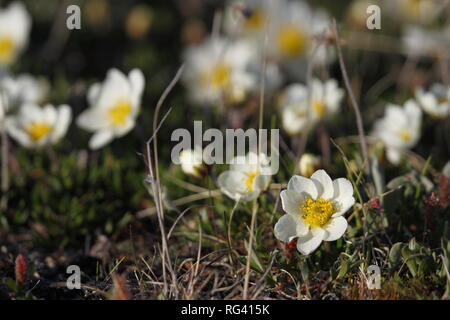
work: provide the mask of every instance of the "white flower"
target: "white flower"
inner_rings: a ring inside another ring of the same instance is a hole
[[[386,7],[386,12],[391,13],[396,20],[404,21],[414,23],[424,24],[428,24],[432,22],[436,19],[440,12],[442,12],[446,4],[445,1],[433,1],[411,0],[397,0],[393,1],[389,0],[384,4]]]
[[[320,165],[321,162],[320,157],[314,155],[309,153],[304,153],[301,157],[299,161],[299,171],[300,175],[307,177],[309,177],[317,170]]]
[[[272,1],[277,3],[272,10],[273,13],[270,21],[269,40],[269,48],[270,54],[282,60],[295,61],[307,59],[314,49],[316,41],[314,37],[326,32],[329,27],[330,20],[325,12],[311,9],[306,2],[300,1]],[[329,54],[325,45],[321,45],[315,52],[314,56],[314,60],[319,63],[323,63],[330,62],[334,56]]]
[[[308,104],[308,91],[307,87],[301,84],[293,84],[287,87],[281,99],[283,128],[291,135],[302,133],[310,129],[319,121],[339,111],[341,101],[344,95],[344,91],[338,87],[336,80],[332,79],[322,82],[317,79],[313,79],[311,83],[311,91]]]
[[[201,177],[202,172],[205,168],[203,161],[203,155],[200,149],[185,149],[180,152],[179,159],[181,166],[183,172],[189,175],[196,177]]]
[[[450,42],[444,30],[437,30],[425,29],[421,27],[414,25],[407,25],[404,30],[402,39],[404,48],[407,54],[413,56],[418,56],[437,55],[448,47],[450,44]]]
[[[308,254],[312,252],[320,245],[322,241],[334,241],[338,239],[343,235],[347,228],[347,221],[343,216],[345,212],[351,208],[355,202],[353,195],[353,187],[350,181],[344,178],[340,178],[333,181],[324,170],[318,170],[312,175],[310,179],[300,176],[293,176],[288,183],[287,190],[283,190],[280,195],[282,202],[282,206],[286,214],[279,219],[274,228],[274,233],[276,238],[283,242],[289,241],[298,237],[297,248],[302,254]]]
[[[23,104],[17,115],[6,119],[5,125],[8,133],[12,137],[23,146],[29,148],[41,147],[57,143],[67,132],[71,119],[71,108],[67,105],[62,105],[57,108],[50,104],[40,108],[37,104]]]
[[[268,174],[261,174],[269,172],[267,171],[268,160],[264,153],[259,156],[254,152],[250,152],[245,156],[238,156],[233,159],[229,171],[226,171],[220,174],[218,178],[218,185],[223,193],[235,201],[240,201],[244,202],[256,199],[262,191],[266,190],[272,177]]]
[[[422,113],[420,108],[414,100],[408,100],[404,105],[404,107],[392,104],[388,105],[384,117],[375,123],[374,132],[374,136],[382,140],[387,148],[387,157],[390,162],[397,165],[400,161],[402,151],[414,147],[420,139],[420,134],[422,117]]]
[[[250,91],[255,89],[257,85],[257,81],[256,77],[249,69],[249,64],[259,60],[256,50],[249,42],[243,41],[232,43],[224,39],[211,39],[206,40],[198,46],[188,48],[184,54],[184,59],[186,62],[186,69],[184,75],[184,81],[189,90],[190,97],[194,103],[202,104],[203,103],[211,104],[223,101],[234,103],[242,102]]]
[[[426,92],[421,88],[416,89],[415,96],[420,105],[422,106],[423,110],[433,117],[440,118],[447,118],[450,114],[450,86],[446,87],[440,84],[433,84],[430,89],[430,91]]]
[[[87,96],[90,107],[81,114],[77,119],[77,125],[86,130],[94,133],[89,143],[90,149],[97,149],[103,147],[114,139],[125,135],[135,127],[135,120],[140,110],[141,98],[145,84],[144,74],[139,69],[133,69],[127,77],[120,71],[116,69],[110,69],[103,83],[96,83],[90,87]]]
[[[14,2],[4,9],[0,9],[0,65],[9,65],[15,61],[17,57],[25,47],[28,41],[31,24],[31,19],[24,6],[21,2]]]
[[[36,78],[28,74],[22,74],[14,78],[7,76],[3,77],[0,81],[0,90],[4,91],[9,105],[12,107],[18,107],[25,103],[34,104],[39,104],[43,103],[47,96],[50,88],[48,81],[45,78],[41,77]]]
[[[265,31],[266,24],[270,18],[272,5],[285,5],[284,1],[258,0],[246,0],[242,1],[234,1],[227,7],[224,20],[224,29],[230,37],[234,37],[237,35],[245,37],[257,41],[261,39]]]

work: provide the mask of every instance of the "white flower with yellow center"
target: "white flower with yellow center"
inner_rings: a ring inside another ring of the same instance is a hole
[[[197,178],[202,176],[202,173],[205,169],[205,165],[203,162],[203,155],[201,149],[186,149],[181,151],[179,157],[179,161],[181,165],[182,171],[187,174]]]
[[[21,106],[18,115],[9,117],[5,120],[5,124],[8,134],[23,146],[29,148],[41,147],[57,143],[67,132],[71,119],[71,108],[67,105],[62,105],[57,108],[49,104],[43,107],[33,104],[25,104]]]
[[[314,10],[310,8],[306,2],[300,1],[282,1],[275,6],[269,28],[269,49],[271,54],[282,60],[294,61],[300,59],[307,59],[314,49],[316,40],[313,38],[324,32],[329,28],[329,19],[326,13],[320,10]],[[322,45],[315,52],[314,58],[316,62],[323,63],[328,62],[332,56],[327,53],[326,46]]]
[[[280,100],[282,108],[282,119],[283,127],[289,134],[294,135],[304,132],[310,129],[319,121],[326,118],[327,116],[332,115],[339,111],[341,102],[344,95],[344,91],[338,87],[336,80],[330,79],[323,82],[317,79],[313,79],[311,83],[311,91],[308,98],[308,90],[306,86],[301,84],[293,84],[287,87]]]
[[[286,214],[279,219],[274,228],[274,233],[276,238],[283,242],[287,242],[297,237],[297,250],[303,254],[309,254],[319,247],[322,241],[334,241],[342,237],[347,228],[347,222],[343,215],[352,207],[355,202],[353,195],[353,187],[350,181],[344,178],[340,178],[332,181],[328,174],[323,170],[317,170],[309,179],[301,176],[293,176],[288,183],[287,190],[283,190],[280,195],[282,202],[282,206]]]
[[[9,65],[15,61],[17,57],[25,47],[28,41],[31,24],[31,19],[24,6],[21,2],[14,2],[4,9],[0,9],[0,65]]]
[[[77,119],[77,125],[83,129],[94,133],[89,143],[90,149],[97,149],[103,147],[115,138],[123,136],[133,129],[135,125],[135,121],[140,109],[141,99],[145,84],[144,74],[139,70],[134,68],[127,76],[117,69],[112,69],[108,71],[106,78],[102,84],[98,83],[91,86],[87,96],[90,107],[81,114]]]
[[[250,63],[253,63],[259,59],[256,51],[253,45],[245,41],[240,41],[232,43],[223,39],[208,39],[198,46],[188,48],[183,56],[186,63],[186,69],[184,73],[184,81],[189,90],[190,97],[194,103],[205,103],[209,104],[216,103],[223,101],[234,103],[242,102],[250,91],[254,90],[258,85],[256,77],[248,68]]]
[[[218,178],[218,186],[223,193],[234,200],[244,202],[256,199],[262,191],[266,190],[269,185],[271,179],[271,175],[262,173],[268,173],[268,158],[263,153],[259,157],[255,152],[250,152],[245,156],[238,156],[233,159],[229,171],[226,171],[220,174]]]
[[[445,118],[450,116],[450,86],[446,87],[440,84],[433,84],[430,89],[427,93],[423,88],[418,88],[415,92],[415,96],[417,100],[422,107],[424,111],[433,117],[438,118]]]
[[[401,159],[402,152],[407,149],[414,147],[420,139],[420,135],[422,118],[422,111],[415,101],[411,99],[406,102],[403,108],[400,106],[391,104],[387,106],[384,117],[375,123],[373,135],[383,141],[387,150],[386,155],[389,161],[394,164],[398,164]]]

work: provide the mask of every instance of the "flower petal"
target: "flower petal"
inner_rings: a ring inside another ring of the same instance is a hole
[[[311,177],[311,179],[315,184],[318,191],[318,197],[320,197],[326,200],[328,200],[332,198],[334,189],[333,188],[333,183],[330,177],[323,169],[315,171]]]
[[[305,197],[302,193],[299,193],[295,190],[283,190],[280,194],[280,195],[282,202],[282,207],[284,211],[290,214],[295,215],[299,215],[300,213],[299,207],[300,207]]]
[[[91,138],[89,142],[89,147],[93,150],[99,149],[107,144],[111,141],[113,140],[114,136],[113,131],[109,130],[102,130],[97,132],[91,137]]]
[[[316,229],[311,229],[309,233],[302,237],[299,237],[297,243],[297,248],[299,252],[305,255],[309,254],[315,250],[319,247],[324,237],[326,232],[323,229],[319,228],[314,228]]]
[[[294,218],[290,215],[288,214],[284,214],[278,221],[275,225],[274,228],[274,234],[277,239],[283,242],[285,242],[289,241],[292,237],[296,237],[297,236],[296,229],[296,222]]]
[[[236,201],[245,199],[241,197],[248,193],[245,184],[246,175],[242,172],[238,171],[233,171],[229,170],[231,171],[226,171],[220,174],[218,178],[217,183],[221,191],[226,195],[232,199]]]
[[[289,190],[294,190],[301,194],[305,196],[307,195],[314,199],[316,199],[318,195],[318,191],[313,181],[307,178],[301,176],[295,175],[289,180],[287,188]]]
[[[68,129],[71,119],[71,110],[70,106],[66,105],[62,105],[58,108],[57,112],[58,114],[57,121],[53,130],[51,141],[54,143],[60,140],[66,133]]]
[[[331,220],[324,228],[326,232],[325,233],[323,240],[326,241],[334,241],[338,239],[344,234],[346,230],[348,225],[347,220],[343,217],[336,217]]]

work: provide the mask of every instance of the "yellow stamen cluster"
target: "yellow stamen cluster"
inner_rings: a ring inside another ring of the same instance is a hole
[[[306,34],[300,29],[294,26],[286,26],[279,31],[278,36],[278,46],[282,54],[290,58],[297,57],[303,55],[306,51],[309,44],[309,40]]]
[[[122,101],[117,102],[113,107],[108,110],[108,115],[110,120],[113,125],[124,125],[128,116],[130,115],[132,111],[132,107],[128,101],[120,100]]]
[[[229,85],[230,81],[230,68],[225,64],[221,63],[216,65],[213,69],[210,74],[205,77],[205,81],[208,85],[210,83],[213,87],[220,88],[225,88]]]
[[[50,133],[52,129],[52,127],[46,123],[33,123],[26,130],[31,139],[35,142],[39,141]]]
[[[398,135],[399,135],[400,139],[404,141],[405,143],[410,141],[412,137],[409,131],[405,129],[404,129],[400,131]]]
[[[9,63],[11,62],[14,50],[14,43],[11,38],[7,37],[0,37],[0,62],[5,63]]]
[[[316,114],[321,118],[325,115],[326,109],[325,104],[320,100],[313,100],[311,104],[312,104],[312,107]]]
[[[304,200],[303,204],[301,205],[300,209],[303,213],[302,217],[304,222],[308,225],[315,227],[322,227],[330,221],[331,217],[336,210],[332,202],[328,200],[322,199],[324,198],[319,198],[315,200],[309,198]]]
[[[253,183],[256,176],[260,174],[259,173],[258,171],[254,172],[251,172],[246,174],[247,176],[246,180],[245,178],[245,183],[248,191],[251,192],[253,192]]]

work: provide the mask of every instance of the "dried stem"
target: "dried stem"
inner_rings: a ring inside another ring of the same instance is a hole
[[[351,101],[351,104],[355,113],[357,125],[358,132],[362,151],[362,155],[365,163],[368,164],[369,171],[370,173],[370,164],[369,160],[367,143],[363,125],[362,117],[360,111],[360,109],[351,86],[345,65],[340,44],[340,40],[339,33],[336,20],[333,18],[333,24],[334,30],[336,47],[338,55],[339,62],[342,74],[345,84],[347,90]]]
[[[167,238],[164,226],[164,210],[162,201],[161,188],[159,174],[158,152],[157,147],[157,132],[162,124],[158,125],[158,116],[163,103],[170,92],[178,81],[184,68],[184,65],[182,65],[159,99],[155,110],[153,122],[153,136],[148,140],[146,145],[147,149],[147,157],[149,172],[149,178],[152,188],[158,215],[158,219],[162,240],[162,264],[164,284],[164,295],[167,296],[168,290],[166,268],[166,263],[172,276],[172,280],[174,288],[177,289],[177,283],[175,274],[172,267],[167,242]],[[154,164],[151,155],[151,144],[153,140],[153,146]],[[153,164],[155,168],[153,171]],[[165,119],[166,115],[162,121]]]

